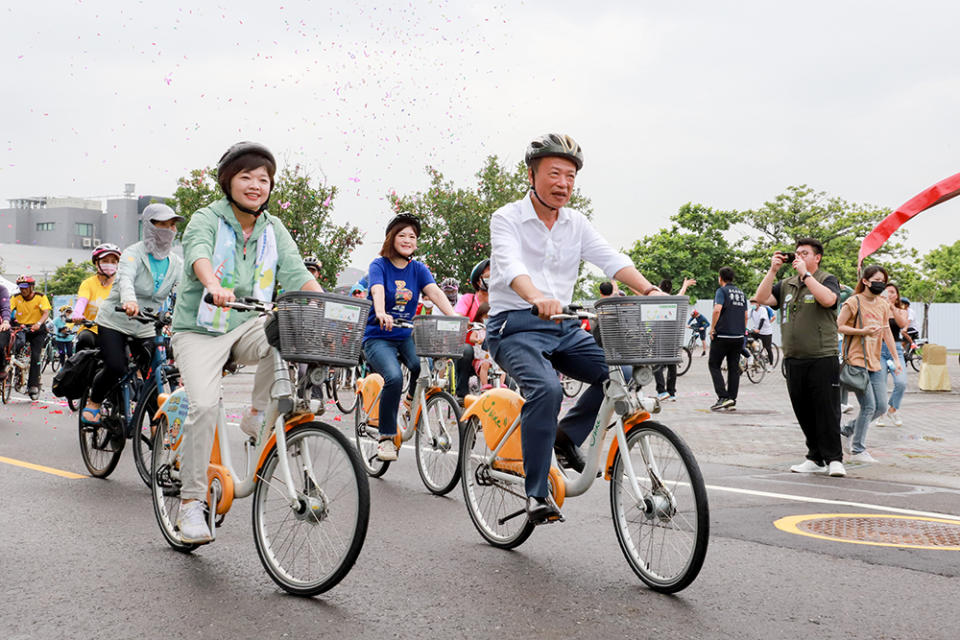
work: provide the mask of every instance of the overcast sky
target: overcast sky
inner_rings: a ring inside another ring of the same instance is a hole
[[[425,165],[433,165],[460,185],[469,186],[487,154],[511,164],[520,160],[528,140],[545,131],[567,132],[579,141],[587,158],[577,183],[594,202],[596,225],[615,245],[624,246],[666,224],[670,214],[689,200],[720,208],[753,209],[791,185],[803,183],[851,201],[895,207],[937,181],[960,171],[955,122],[960,111],[960,53],[955,32],[960,16],[959,2],[581,2],[329,2],[237,0],[228,4],[76,0],[51,2],[41,0],[4,7],[0,59],[4,73],[0,113],[5,149],[0,167],[0,200],[35,195],[101,196],[121,193],[125,182],[135,182],[139,194],[171,195],[177,178],[196,168],[213,164],[231,143],[248,138],[266,143],[283,162],[298,162],[342,191],[335,202],[335,219],[357,224],[369,234],[352,261],[362,269],[374,255],[390,212],[384,194],[426,189]],[[926,213],[907,225],[912,245],[923,251],[960,238],[960,197]]]

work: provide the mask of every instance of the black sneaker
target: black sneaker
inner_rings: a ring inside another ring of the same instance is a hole
[[[724,399],[720,404],[720,409],[733,410],[736,405],[736,400],[732,399]]]
[[[727,401],[724,399],[719,399],[710,407],[710,411],[717,411],[723,409],[725,405],[723,404]]]

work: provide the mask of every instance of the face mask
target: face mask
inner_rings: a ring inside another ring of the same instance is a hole
[[[117,271],[118,265],[113,263],[100,263],[99,268],[102,274],[109,277],[114,275]]]
[[[879,281],[872,281],[869,285],[869,289],[872,294],[879,295],[884,291],[886,287],[886,283]]]
[[[143,241],[147,249],[155,258],[162,259],[168,256],[171,250],[176,233],[176,229],[166,229],[155,226],[151,222],[143,225]]]

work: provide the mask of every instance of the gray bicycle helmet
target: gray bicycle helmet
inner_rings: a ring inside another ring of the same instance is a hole
[[[541,136],[534,140],[528,145],[525,155],[525,163],[529,167],[535,159],[547,157],[560,157],[568,159],[574,163],[578,171],[582,169],[584,159],[582,150],[578,143],[571,137],[565,134],[549,133]]]
[[[228,200],[235,206],[243,212],[258,216],[266,209],[269,203],[269,197],[258,210],[250,210],[239,205],[233,198],[230,192],[229,183],[238,172],[235,168],[238,161],[247,156],[259,156],[270,175],[271,193],[274,186],[274,177],[276,170],[276,162],[274,156],[264,145],[244,140],[233,145],[223,154],[218,163],[218,183]]]

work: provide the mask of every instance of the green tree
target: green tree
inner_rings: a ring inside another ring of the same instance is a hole
[[[675,291],[679,291],[683,278],[694,278],[698,282],[686,292],[692,299],[705,298],[712,299],[717,287],[717,273],[722,266],[731,266],[738,275],[737,284],[746,291],[756,276],[745,267],[742,253],[736,244],[731,244],[727,237],[731,228],[741,219],[736,212],[717,210],[698,204],[686,203],[671,218],[671,226],[636,241],[631,249],[627,252],[641,273],[655,285],[663,278],[673,279]]]
[[[298,246],[302,255],[315,255],[322,263],[320,282],[325,289],[331,289],[336,285],[337,275],[349,264],[349,256],[362,241],[363,234],[358,227],[350,224],[336,225],[332,219],[333,201],[338,191],[336,187],[322,184],[313,185],[311,178],[300,164],[285,167],[278,175],[268,210],[272,214],[280,218]]]
[[[275,182],[268,209],[269,213],[278,217],[291,234],[302,255],[316,255],[323,265],[320,281],[324,288],[329,289],[335,287],[337,275],[349,262],[350,255],[362,241],[363,235],[358,227],[349,224],[339,225],[332,220],[333,201],[337,193],[337,187],[315,183],[300,164],[283,168],[275,177]],[[206,206],[222,197],[216,178],[216,170],[211,167],[191,171],[189,175],[178,180],[178,186],[169,204],[187,220],[179,226],[184,228],[195,211]]]
[[[775,250],[793,251],[796,238],[811,237],[818,239],[825,247],[821,267],[838,277],[841,283],[854,286],[857,280],[857,258],[861,241],[891,210],[872,205],[850,203],[838,197],[831,197],[823,192],[817,192],[805,185],[791,186],[758,209],[743,211],[738,214],[747,230],[747,237],[741,245],[744,259],[756,273],[762,274],[768,270],[772,255]],[[907,232],[902,230],[866,260],[866,264],[877,263],[884,265],[893,273],[904,271],[915,254],[902,245]],[[791,270],[786,265],[779,275],[783,277]]]
[[[474,265],[490,255],[489,221],[493,213],[506,204],[524,197],[528,190],[527,167],[520,162],[511,170],[500,164],[497,156],[489,156],[482,167],[475,175],[477,182],[473,189],[457,187],[432,166],[426,168],[431,184],[428,190],[405,195],[389,194],[390,202],[395,213],[409,213],[421,218],[422,232],[418,244],[418,256],[426,263],[437,278],[456,277],[463,288],[469,288],[469,275]],[[569,205],[587,215],[592,215],[591,202],[576,188]]]
[[[901,292],[908,297],[928,303],[937,302],[960,302],[960,239],[951,245],[941,245],[924,255],[921,268],[912,270],[911,277],[906,278],[901,284]]]
[[[171,200],[167,203],[181,216],[185,218],[184,222],[179,225],[181,231],[185,228],[194,212],[219,199],[222,195],[217,180],[217,169],[212,167],[192,170],[188,176],[179,178],[177,182],[177,187]]]
[[[91,262],[75,263],[69,258],[66,263],[57,268],[55,272],[44,282],[44,289],[47,295],[69,295],[76,294],[82,282],[97,272]]]

